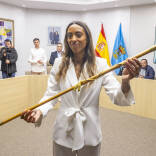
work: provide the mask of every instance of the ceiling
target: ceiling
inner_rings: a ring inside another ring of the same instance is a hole
[[[143,5],[152,4],[156,3],[156,0],[9,0],[0,0],[0,2],[7,4],[14,5],[20,7],[26,8],[41,9],[56,10],[75,11],[85,11],[101,9],[117,7],[133,6],[138,5]]]

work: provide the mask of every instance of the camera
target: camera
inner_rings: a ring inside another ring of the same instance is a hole
[[[10,48],[3,47],[5,48],[2,48],[2,51],[1,49],[3,56],[7,56],[5,57],[10,58],[10,54],[11,50]]]
[[[2,54],[7,53],[7,51],[5,47],[1,49]]]
[[[11,50],[10,48],[6,48],[6,52],[9,52],[10,54]]]

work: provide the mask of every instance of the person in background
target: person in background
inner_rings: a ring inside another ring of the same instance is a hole
[[[100,156],[100,150],[102,138],[102,134],[100,125],[99,110],[99,97],[101,90],[102,86],[104,87],[106,92],[109,96],[113,103],[122,106],[129,106],[135,103],[133,95],[130,86],[130,80],[139,74],[140,66],[141,68],[140,62],[136,59],[127,59],[124,65],[125,67],[122,73],[122,80],[121,84],[117,81],[112,72],[106,74],[84,86],[82,86],[79,92],[75,90],[61,96],[61,105],[58,112],[54,126],[53,133],[53,156]],[[76,85],[80,80],[84,80],[105,70],[109,68],[105,59],[97,57],[95,55],[91,33],[88,27],[85,23],[78,21],[74,21],[69,24],[66,29],[65,37],[64,41],[65,45],[65,52],[63,57],[56,59],[50,74],[47,90],[44,96],[41,101],[45,100],[72,86]],[[25,120],[30,123],[40,124],[43,117],[47,115],[48,111],[52,109],[57,102],[58,98],[39,107],[34,110],[27,110],[23,112],[21,117]]]
[[[141,62],[141,69],[139,75],[140,78],[149,79],[154,79],[155,77],[155,72],[153,68],[149,65],[148,66],[148,62],[147,59],[142,59]]]
[[[40,40],[38,38],[34,38],[33,41],[35,47],[31,49],[30,54],[28,61],[31,65],[31,74],[34,75],[41,75],[45,74],[46,69],[46,65],[47,59],[45,51],[43,48],[40,48]]]
[[[16,65],[16,63],[18,56],[16,49],[13,46],[12,48],[12,44],[11,40],[7,39],[3,42],[5,43],[5,47],[2,48],[0,54],[1,65],[2,77],[3,79],[8,78],[15,77],[15,73],[17,72]]]
[[[51,52],[51,54],[49,62],[52,66],[53,65],[56,58],[62,57],[63,52],[62,49],[63,48],[62,43],[58,43],[57,46],[57,50],[55,52]]]

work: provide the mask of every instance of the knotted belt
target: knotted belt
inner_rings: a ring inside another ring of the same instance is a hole
[[[83,126],[86,120],[86,116],[85,115],[82,111],[81,109],[72,107],[70,108],[69,108],[65,111],[64,115],[65,115],[66,118],[67,116],[67,125],[66,129],[67,135],[70,135],[72,137],[73,141],[72,149],[73,151],[81,149],[84,145],[84,130]]]

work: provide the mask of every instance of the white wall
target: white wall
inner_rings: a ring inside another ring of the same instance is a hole
[[[26,46],[24,42],[25,38],[26,25],[25,21],[26,17],[25,14],[25,10],[21,8],[16,7],[9,5],[5,5],[0,3],[0,18],[5,18],[14,20],[15,30],[15,47],[18,53],[17,70],[18,70],[17,75],[23,75],[25,70],[25,52],[25,46]]]
[[[132,7],[131,10],[131,15],[130,32],[130,54],[131,56],[144,50],[150,47],[154,44],[155,36],[156,17],[156,5],[147,5],[149,6]],[[153,64],[153,57],[154,53],[151,53],[147,55],[142,57],[143,58],[147,58],[148,60],[149,65],[153,66],[156,72],[156,64]]]
[[[130,7],[119,8],[115,8],[88,12],[83,16],[83,20],[88,24],[91,29],[93,37],[94,45],[95,47],[101,28],[101,23],[103,23],[109,50],[110,58],[111,59],[114,43],[120,22],[122,23],[122,30],[127,50],[128,54],[130,57],[135,55],[144,50],[151,47],[154,43],[155,37],[156,15],[156,5],[146,5],[142,6]],[[154,53],[151,53],[139,59],[146,58],[148,59],[149,66],[150,64],[155,70],[156,72],[156,64],[153,64],[153,57]]]
[[[48,59],[49,59],[51,52],[56,50],[56,46],[49,46],[48,43],[48,26],[57,26],[61,27],[61,40],[62,44],[64,40],[65,29],[68,24],[72,21],[81,19],[82,14],[81,13],[71,12],[58,11],[40,10],[35,10],[29,9],[26,11],[27,17],[26,15],[27,31],[27,47],[26,47],[28,54],[30,50],[30,48],[34,46],[32,40],[36,37],[40,38],[41,47],[43,47],[46,51]]]
[[[62,35],[61,41],[63,42],[65,30],[66,26],[72,21],[81,19],[82,14],[80,13],[74,12],[54,11],[44,10],[40,10],[26,9],[0,3],[0,17],[3,18],[12,19],[14,20],[15,30],[15,47],[18,53],[17,70],[17,76],[24,75],[26,71],[30,70],[30,66],[27,61],[29,56],[30,49],[34,46],[32,41],[34,37],[39,37],[41,41],[41,47],[45,48],[47,55],[48,59],[51,52],[52,51],[56,50],[56,46],[48,46],[48,26],[60,26],[62,30],[62,32],[61,37]]]
[[[90,28],[91,29],[93,38],[94,46],[96,46],[96,43],[98,39],[100,31],[101,31],[101,24],[103,23],[105,34],[108,46],[110,56],[110,60],[111,59],[114,43],[116,37],[120,22],[122,23],[122,29],[124,38],[128,53],[129,53],[129,46],[130,48],[129,39],[129,35],[130,17],[130,8],[126,7],[125,8],[121,8],[107,9],[104,10],[87,12],[83,17],[83,20],[86,21],[86,22]]]
[[[101,10],[85,12],[73,12],[59,11],[41,10],[37,10],[20,8],[8,5],[0,4],[0,17],[5,18],[14,19],[15,23],[15,47],[19,55],[19,58],[17,62],[17,71],[18,69],[17,75],[23,75],[26,70],[29,70],[29,65],[27,61],[29,55],[30,49],[33,45],[32,41],[34,37],[39,37],[41,41],[41,47],[45,48],[49,59],[50,52],[55,50],[55,46],[48,46],[48,26],[61,26],[62,35],[61,41],[63,42],[65,30],[66,26],[73,20],[81,20],[86,22],[90,28],[92,33],[94,45],[95,47],[101,28],[101,23],[103,23],[106,37],[110,54],[110,59],[111,57],[114,43],[117,32],[120,22],[122,23],[122,29],[127,49],[128,55],[132,56],[138,53],[143,50],[152,46],[154,41],[154,27],[156,24],[156,5],[151,5],[136,7],[130,7],[116,8]],[[153,53],[143,57],[148,59],[150,65],[156,69],[156,65],[152,64],[153,58]]]

